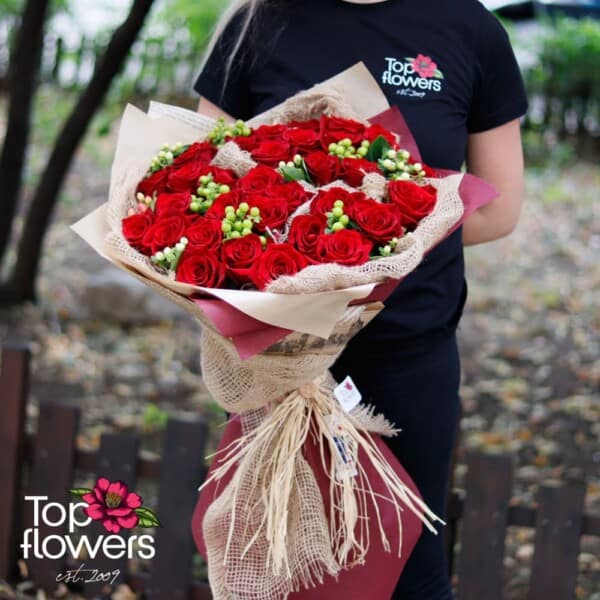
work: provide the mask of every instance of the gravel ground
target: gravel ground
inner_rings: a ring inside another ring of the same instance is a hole
[[[513,453],[516,464],[514,499],[532,503],[540,483],[585,475],[587,482],[586,509],[600,514],[600,260],[600,206],[597,202],[600,174],[596,166],[582,164],[568,169],[527,173],[527,202],[520,226],[511,237],[491,244],[467,249],[469,299],[459,332],[463,364],[463,413],[460,461],[468,447]],[[32,340],[34,376],[28,426],[34,428],[38,403],[55,398],[82,406],[81,445],[96,447],[103,432],[117,429],[142,431],[146,450],[158,451],[155,432],[160,428],[162,411],[201,412],[214,423],[222,422],[223,414],[207,393],[200,374],[197,339],[198,328],[183,315],[149,326],[124,326],[115,322],[83,318],[79,298],[87,276],[105,267],[105,262],[83,244],[67,226],[105,200],[110,139],[96,148],[93,162],[87,154],[78,157],[47,240],[40,282],[40,304],[0,315],[0,339],[22,337]],[[506,562],[506,587],[508,600],[524,599],[533,547],[532,531],[509,527]],[[600,600],[600,539],[582,538],[577,598]],[[465,468],[459,464],[455,483],[462,485]]]

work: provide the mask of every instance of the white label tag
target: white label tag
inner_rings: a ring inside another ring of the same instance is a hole
[[[351,411],[361,400],[362,396],[356,387],[350,376],[347,376],[334,390],[334,395],[340,403],[344,410],[347,412]]]
[[[345,432],[343,427],[338,418],[333,415],[327,415],[326,419],[335,445],[334,459],[335,463],[335,477],[339,480],[357,476],[358,473],[356,465],[357,461],[357,446],[354,440],[349,437]]]

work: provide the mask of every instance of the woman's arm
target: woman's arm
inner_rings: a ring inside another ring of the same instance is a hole
[[[225,117],[226,120],[232,121],[236,120],[227,113],[222,110],[222,109],[205,98],[201,96],[197,110],[197,112],[201,114],[211,118],[216,119],[221,116]]]
[[[467,163],[468,171],[484,179],[493,185],[499,193],[499,197],[475,212],[465,222],[463,228],[463,245],[471,245],[487,242],[506,236],[513,231],[518,221],[521,209],[524,183],[524,169],[519,120],[515,119],[494,129],[470,135],[468,142]]]

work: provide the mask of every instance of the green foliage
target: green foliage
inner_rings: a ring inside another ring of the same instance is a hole
[[[581,19],[559,18],[548,23],[541,37],[538,64],[526,74],[527,86],[532,92],[541,93],[550,98],[592,98],[600,96],[600,21],[592,19]]]
[[[143,416],[143,423],[148,429],[157,431],[165,429],[168,419],[168,412],[162,409],[154,403],[147,403]]]
[[[184,29],[188,32],[193,45],[197,48],[202,48],[207,44],[211,33],[224,5],[223,0],[163,0],[159,5],[159,9],[156,14],[155,23],[162,23],[170,33]]]

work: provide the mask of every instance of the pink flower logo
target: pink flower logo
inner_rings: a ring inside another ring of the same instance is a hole
[[[437,69],[437,64],[429,57],[419,53],[416,58],[407,57],[407,60],[411,61],[411,65],[416,73],[421,77],[426,78],[436,77],[437,78],[443,78],[441,71]]]
[[[134,492],[130,492],[127,485],[121,481],[110,482],[107,478],[99,477],[93,489],[83,488],[70,489],[68,493],[79,498],[89,505],[83,510],[87,516],[96,521],[101,521],[105,529],[111,533],[117,533],[122,529],[131,529],[136,526],[145,527],[154,527],[161,526],[158,518],[152,510],[142,506],[142,498]]]

